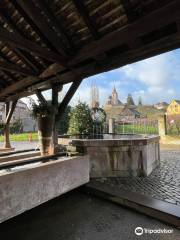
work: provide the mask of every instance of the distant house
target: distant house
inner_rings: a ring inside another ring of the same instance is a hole
[[[125,106],[122,110],[120,114],[119,115],[118,120],[123,121],[132,121],[138,118],[140,118],[140,116],[141,116],[139,112],[133,108],[128,108],[130,107]]]
[[[173,100],[169,105],[167,108],[167,115],[180,115],[180,100]]]
[[[12,116],[11,122],[21,121],[22,125],[22,130],[25,132],[36,131],[37,129],[37,125],[36,121],[32,118],[30,109],[28,107],[23,101],[19,100],[17,103],[16,107]],[[0,121],[1,123],[5,122],[6,117],[5,114],[5,103],[1,102],[0,103]]]
[[[30,110],[29,109],[25,103],[23,101],[19,100],[17,103],[16,107],[12,116],[12,122],[20,119],[29,118],[31,114]],[[4,122],[6,117],[5,116],[5,103],[2,103],[1,101],[0,106],[0,121]]]
[[[154,104],[154,107],[159,110],[166,109],[168,107],[168,103],[164,102],[161,102]]]

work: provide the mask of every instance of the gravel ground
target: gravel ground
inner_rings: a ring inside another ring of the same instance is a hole
[[[157,199],[165,201],[172,204],[180,205],[180,151],[176,150],[161,150],[161,162],[159,167],[154,170],[150,176],[146,177],[138,177],[124,178],[126,177],[97,179],[94,181],[100,181],[110,185],[114,187],[115,186],[121,189],[139,193],[145,195],[150,196]]]
[[[138,213],[107,201],[90,196],[77,191],[73,191],[31,210],[0,225],[0,239],[5,240],[85,240],[127,240],[125,239],[134,240],[138,239],[157,240],[176,240],[180,239],[180,231],[169,225],[167,225],[154,219]],[[137,237],[134,231],[136,227],[139,227],[151,229],[165,229],[172,230],[174,233],[162,234],[155,233],[149,234],[145,233]]]

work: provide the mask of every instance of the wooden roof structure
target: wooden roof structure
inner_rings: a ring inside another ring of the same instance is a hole
[[[177,48],[180,46],[180,1],[166,0],[33,0],[29,1],[19,0],[1,0],[0,5],[0,101],[10,101],[14,99],[32,94],[38,89],[46,89],[53,82],[58,82],[64,84],[70,82],[75,82],[86,77],[109,70]]]

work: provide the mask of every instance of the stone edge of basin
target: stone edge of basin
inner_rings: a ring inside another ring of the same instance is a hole
[[[78,156],[74,157],[70,157],[63,161],[58,160],[34,167],[20,171],[13,172],[12,174],[7,174],[3,176],[0,176],[1,182],[0,187],[0,191],[2,194],[1,198],[0,211],[0,223],[5,221],[22,213],[48,201],[76,188],[83,185],[89,181],[89,163],[88,159],[84,159],[84,156]],[[10,191],[11,188],[14,191]]]
[[[126,138],[122,139],[73,139],[71,142],[72,145],[75,146],[82,146],[86,147],[86,146],[90,147],[97,146],[113,146],[132,145],[146,145],[152,142],[159,142],[160,138],[160,136],[156,135],[152,135],[154,136],[149,136],[145,138],[141,138],[125,139]]]
[[[61,158],[61,156],[57,156],[58,159],[54,160],[46,161],[48,162],[40,163],[39,165],[35,165],[21,170],[17,170],[17,172],[21,171],[28,171],[34,168],[44,167],[48,165],[52,165],[61,162],[71,160],[78,158],[82,158],[85,156],[69,156]],[[34,159],[38,160],[36,162],[32,162],[34,163],[43,161],[43,157],[39,156],[35,157],[34,157],[27,159],[16,160],[11,162],[4,162],[0,163],[0,169],[4,167],[5,168],[12,167],[11,164],[16,165],[14,164],[18,164],[18,166],[22,165],[31,164],[31,161]],[[0,177],[8,174],[12,174],[15,172],[13,171],[11,172],[9,172],[1,174]],[[55,155],[50,155],[49,158],[54,156]]]
[[[85,185],[86,186],[81,187],[81,191],[110,201],[125,207],[129,208],[146,215],[175,226],[175,227],[180,228],[180,207],[173,204],[167,203],[167,202],[150,197],[136,193],[132,192],[128,192],[124,190],[117,189],[114,187],[107,185],[103,183],[96,182],[96,183],[90,181],[90,182]]]

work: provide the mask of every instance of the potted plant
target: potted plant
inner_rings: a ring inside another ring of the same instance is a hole
[[[32,113],[35,119],[37,119],[38,123],[38,132],[40,144],[41,155],[47,155],[52,154],[52,149],[53,139],[52,141],[53,133],[53,128],[55,119],[56,109],[52,106],[51,102],[41,103],[40,101],[37,105],[35,102],[33,102],[32,107]]]

